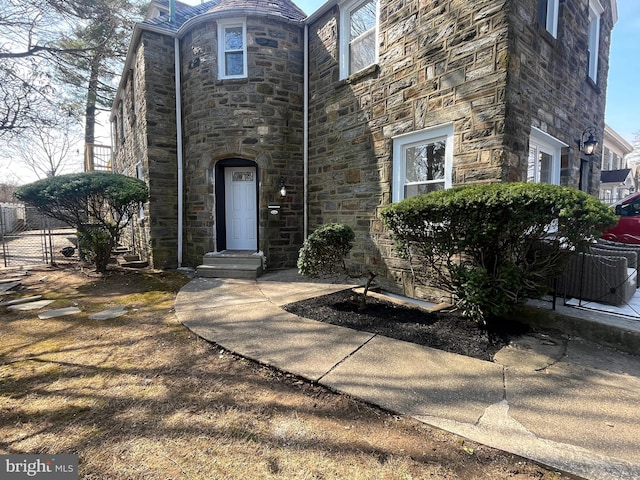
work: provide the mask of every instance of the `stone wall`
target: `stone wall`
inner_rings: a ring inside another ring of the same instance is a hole
[[[588,162],[590,168],[589,193],[597,196],[600,176],[600,163],[604,133],[604,116],[611,32],[613,21],[608,2],[602,2],[607,7],[601,18],[600,43],[597,84],[589,78],[587,73],[588,17],[588,0],[571,2],[560,2],[558,33],[556,39],[536,23],[536,1],[513,2],[513,9],[510,13],[512,36],[509,58],[509,80],[506,98],[509,122],[506,129],[507,143],[514,152],[514,160],[510,162],[508,178],[518,179],[527,164],[527,141],[531,126],[537,127],[569,145],[562,151],[561,184],[578,188],[581,161]],[[595,127],[599,145],[591,159],[579,151],[579,141],[583,132],[588,127]]]
[[[302,241],[303,199],[303,30],[301,26],[273,18],[247,17],[248,78],[218,80],[217,75],[217,25],[213,20],[194,26],[181,41],[182,62],[185,174],[185,263],[199,266],[205,253],[216,250],[215,185],[215,163],[227,159],[242,159],[256,162],[259,176],[259,249],[265,253],[269,268],[294,267]],[[278,195],[280,178],[285,179],[288,195],[283,199]],[[271,204],[282,205],[279,215],[270,215],[266,207]]]
[[[392,202],[392,137],[449,122],[454,125],[454,152],[452,184],[460,184],[526,180],[529,136],[533,125],[571,146],[563,150],[561,184],[578,186],[580,158],[575,141],[586,127],[595,125],[602,132],[611,14],[605,11],[602,22],[599,86],[586,80],[587,1],[562,3],[558,39],[553,41],[536,25],[536,0],[414,1],[380,2],[379,64],[340,82],[338,41],[339,12],[336,6],[310,27],[310,77],[309,224],[311,230],[324,223],[343,222],[355,228],[357,238],[351,256],[354,262],[379,271],[383,286],[415,296],[428,296],[433,293],[414,287],[407,264],[397,258],[378,216],[380,208]],[[600,173],[597,165],[592,171],[592,187]]]
[[[177,262],[177,170],[174,69],[174,42],[173,38],[144,30],[136,51],[134,69],[126,73],[127,83],[118,100],[125,103],[124,113],[126,125],[124,139],[121,134],[117,134],[114,164],[114,171],[136,177],[139,163],[142,169],[142,178],[147,182],[150,192],[149,202],[145,206],[145,219],[136,218],[132,228],[122,240],[134,246],[135,250],[155,268],[176,268]],[[117,109],[120,127],[122,109]]]
[[[386,287],[415,294],[404,262],[398,259],[379,219],[379,209],[391,202],[393,136],[447,123],[454,124],[454,151],[453,184],[505,180],[505,155],[504,137],[508,36],[506,1],[416,1],[382,2],[380,14],[380,51],[379,64],[344,81],[339,81],[337,40],[339,20],[339,9],[335,8],[310,27],[310,191],[310,229],[329,222],[344,222],[353,227],[357,236],[352,253],[353,260],[379,272],[381,281]]]

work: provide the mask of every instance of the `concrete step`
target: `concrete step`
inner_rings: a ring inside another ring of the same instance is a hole
[[[121,266],[125,265],[126,263],[139,262],[140,262],[140,258],[139,255],[135,254],[123,254],[125,255],[120,255],[116,257],[117,263]]]
[[[262,266],[264,257],[260,254],[253,252],[222,251],[222,252],[207,253],[203,258],[203,265],[219,266],[228,265],[244,265],[257,267]]]
[[[261,252],[249,251],[226,250],[221,252],[211,252],[206,254],[203,258],[203,264],[197,267],[196,274],[201,277],[218,278],[255,279],[263,273],[264,265],[264,257]]]
[[[119,263],[120,267],[137,268],[145,268],[149,266],[149,262],[147,261],[143,261],[137,260],[139,261],[132,261]]]
[[[262,274],[262,266],[254,266],[239,264],[231,264],[222,266],[208,265],[201,265],[196,268],[196,276],[208,278],[224,278],[247,279],[255,279]]]

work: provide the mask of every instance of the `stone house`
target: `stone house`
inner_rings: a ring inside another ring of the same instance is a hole
[[[602,153],[601,175],[599,191],[599,197],[604,203],[612,204],[623,199],[636,191],[636,184],[635,165],[628,165],[627,161],[627,157],[633,150],[633,146],[630,144],[608,125],[605,124]]]
[[[330,0],[308,17],[290,0],[214,0],[191,8],[179,2],[153,1],[150,18],[136,25],[112,115],[115,151],[114,170],[147,180],[152,195],[141,210],[133,240],[156,269],[200,265],[209,253],[230,250],[261,252],[270,268],[293,267],[305,235],[324,222],[347,222],[357,233],[351,260],[378,271],[385,287],[414,294],[405,265],[397,259],[377,214],[383,206],[408,196],[465,183],[517,181],[551,182],[599,193],[601,147],[587,155],[585,145],[603,137],[610,34],[617,17],[616,0]]]

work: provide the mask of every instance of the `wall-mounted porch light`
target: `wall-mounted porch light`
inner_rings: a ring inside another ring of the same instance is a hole
[[[279,187],[280,188],[279,192],[281,197],[285,197],[287,196],[287,192],[285,182],[285,180],[283,176],[280,180]]]
[[[580,142],[580,150],[587,155],[593,155],[594,151],[598,144],[598,142],[595,136],[595,127],[588,127],[583,131]]]

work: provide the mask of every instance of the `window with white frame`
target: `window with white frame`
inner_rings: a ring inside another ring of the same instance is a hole
[[[597,83],[598,62],[600,38],[600,19],[604,9],[599,1],[600,0],[589,0],[589,13],[588,36],[588,76],[595,83]]]
[[[227,19],[218,21],[218,75],[220,79],[237,78],[243,78],[247,77],[247,56],[246,33],[246,21],[243,19]]]
[[[536,128],[532,127],[529,143],[529,152],[528,161],[527,182],[558,184],[560,183],[560,165],[561,149],[569,145]]]
[[[127,113],[125,102],[126,101],[122,100],[119,105],[120,115],[120,140],[123,144],[127,135],[127,121],[126,117]]]
[[[452,181],[453,147],[453,124],[447,124],[393,137],[393,202],[438,190],[450,188]]]
[[[560,0],[537,0],[537,22],[543,27],[555,38],[557,37],[558,19],[559,4]]]
[[[376,63],[378,59],[378,44],[377,40],[378,22],[377,0],[349,0],[340,5],[340,77],[343,79]]]
[[[140,180],[144,181],[143,174],[143,170],[142,163],[138,162],[136,166],[136,178]],[[139,202],[138,220],[144,220],[145,216],[144,209],[144,204],[143,202]]]

